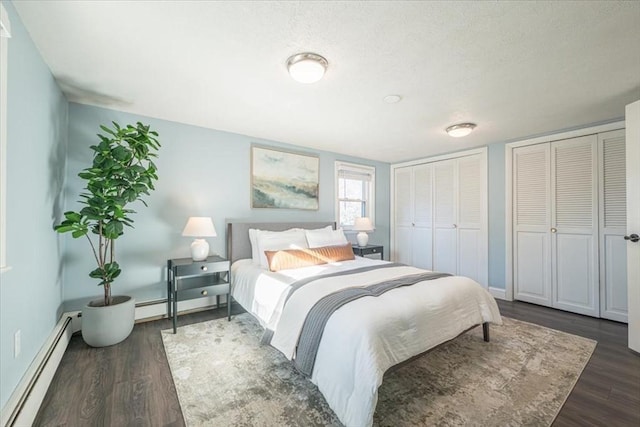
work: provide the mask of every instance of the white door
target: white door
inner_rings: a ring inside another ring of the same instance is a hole
[[[568,140],[559,141],[551,143],[551,220],[551,239],[553,306],[564,310],[599,317],[598,231],[597,135],[589,135]]]
[[[625,153],[625,129],[602,133],[598,135],[599,163],[599,194],[600,292],[600,317],[627,323],[627,244],[623,238],[626,232],[626,192]]]
[[[628,297],[628,347],[637,352],[640,352],[640,241],[634,241],[633,235],[640,236],[640,100],[626,106],[625,124],[626,128],[626,167],[627,235],[627,258],[628,264],[627,275]]]
[[[433,164],[434,189],[433,254],[433,269],[440,272],[444,272],[453,274],[457,274],[457,260],[456,203],[456,198],[455,194],[456,188],[456,159],[437,162]]]
[[[412,168],[408,167],[395,169],[394,184],[394,202],[395,221],[394,248],[395,254],[392,254],[392,259],[400,263],[411,265],[413,260],[412,225],[413,198],[411,194],[412,190],[411,179],[412,181]]]
[[[457,270],[458,275],[469,277],[487,287],[487,266],[488,260],[486,242],[484,238],[484,209],[483,196],[484,192],[483,185],[485,181],[482,176],[487,174],[480,154],[457,159],[457,166],[458,188],[457,195],[457,231],[458,235],[457,244],[458,251]]]
[[[412,216],[413,231],[412,232],[412,265],[417,267],[431,270],[433,267],[432,258],[432,164],[423,164],[413,167],[413,189],[412,193],[414,198]]]
[[[550,213],[550,145],[547,143],[517,148],[513,150],[513,217],[514,291],[515,299],[547,306],[552,306],[551,259],[550,228],[551,224]]]

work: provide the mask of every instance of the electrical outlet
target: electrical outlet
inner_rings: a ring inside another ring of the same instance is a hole
[[[16,358],[20,355],[21,351],[21,330],[18,330],[14,335],[14,358]]]

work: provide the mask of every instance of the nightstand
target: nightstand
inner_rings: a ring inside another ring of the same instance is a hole
[[[368,257],[368,255],[375,255],[379,254],[382,261],[383,257],[383,245],[367,245],[362,247],[357,245],[353,245],[353,250],[354,254],[360,256],[364,257]]]
[[[226,295],[227,303],[228,320],[231,320],[231,304],[229,276],[230,262],[218,256],[209,256],[205,261],[194,261],[190,258],[171,259],[167,261],[167,316],[173,319],[173,330],[176,334],[177,322],[177,306],[178,300],[186,300],[208,295],[216,295],[217,308],[220,306],[220,295]]]

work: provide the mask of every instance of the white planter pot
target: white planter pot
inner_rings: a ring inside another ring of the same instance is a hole
[[[95,300],[86,305],[82,311],[82,337],[87,344],[93,347],[104,347],[116,344],[122,341],[128,337],[133,329],[135,318],[135,298],[127,296],[114,296],[112,299],[112,304],[108,306],[104,306],[104,299]]]

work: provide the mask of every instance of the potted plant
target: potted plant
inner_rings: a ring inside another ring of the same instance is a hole
[[[99,284],[104,290],[104,297],[88,303],[82,311],[82,336],[86,343],[97,348],[115,344],[127,338],[133,328],[135,317],[135,299],[127,296],[112,296],[111,285],[121,272],[116,256],[115,241],[124,234],[125,227],[132,227],[133,221],[130,216],[136,212],[126,207],[139,200],[146,206],[142,196],[155,189],[153,183],[158,179],[156,166],[152,160],[160,146],[157,133],[139,122],[123,127],[112,121],[113,127],[100,126],[104,134],[97,134],[101,142],[90,147],[94,151],[92,166],[81,171],[77,176],[86,181],[85,191],[80,194],[80,203],[86,205],[79,211],[64,212],[65,219],[53,228],[60,233],[71,233],[73,238],[86,237],[98,267],[89,273],[90,277],[100,280]]]

